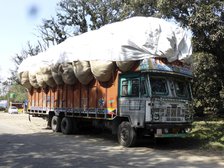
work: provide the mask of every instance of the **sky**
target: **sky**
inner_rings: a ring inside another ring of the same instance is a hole
[[[0,75],[1,79],[6,79],[10,74],[9,69],[14,69],[15,66],[11,58],[22,51],[21,50],[26,48],[28,40],[32,44],[36,44],[38,38],[36,37],[37,33],[37,26],[42,24],[42,19],[48,19],[52,17],[50,16],[55,16],[56,12],[56,5],[60,0],[2,0],[0,7]]]

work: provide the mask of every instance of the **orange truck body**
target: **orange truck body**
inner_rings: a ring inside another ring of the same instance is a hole
[[[116,72],[113,77],[111,81],[105,83],[101,83],[97,80],[93,80],[89,85],[83,85],[79,82],[74,85],[69,85],[65,84],[54,88],[45,88],[33,89],[29,92],[28,99],[29,100],[28,105],[28,109],[34,112],[34,111],[40,114],[48,114],[48,111],[68,109],[78,110],[81,109],[89,109],[89,110],[102,109],[107,110],[106,115],[111,116],[116,115],[117,104],[118,96],[118,72]]]

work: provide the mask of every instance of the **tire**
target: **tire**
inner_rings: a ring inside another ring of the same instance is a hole
[[[54,132],[60,132],[61,130],[61,118],[57,116],[53,116],[51,122],[51,128],[53,131]]]
[[[135,145],[136,141],[136,133],[135,129],[131,126],[130,122],[125,121],[121,123],[118,128],[118,140],[119,144],[125,147],[130,147]]]
[[[73,125],[72,122],[71,118],[67,117],[64,117],[61,122],[61,130],[63,134],[71,134],[72,132]]]

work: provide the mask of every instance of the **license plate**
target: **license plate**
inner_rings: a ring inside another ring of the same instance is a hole
[[[156,132],[157,135],[162,135],[162,129],[157,129]]]

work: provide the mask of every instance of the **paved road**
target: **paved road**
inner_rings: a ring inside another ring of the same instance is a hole
[[[67,167],[78,167],[83,168],[88,167],[95,168],[126,168],[137,167],[142,168],[146,167],[167,168],[187,168],[195,168],[199,167],[208,168],[224,168],[224,158],[221,153],[211,153],[203,151],[191,149],[185,146],[182,147],[168,144],[161,145],[157,145],[152,141],[146,142],[146,140],[140,141],[138,146],[133,148],[124,148],[118,145],[115,138],[109,134],[103,134],[97,135],[93,134],[73,135],[64,135],[60,133],[54,133],[50,130],[46,130],[44,124],[45,122],[38,119],[32,119],[30,123],[27,118],[20,114],[16,115],[0,114],[0,168],[12,167],[15,168],[22,168]]]

